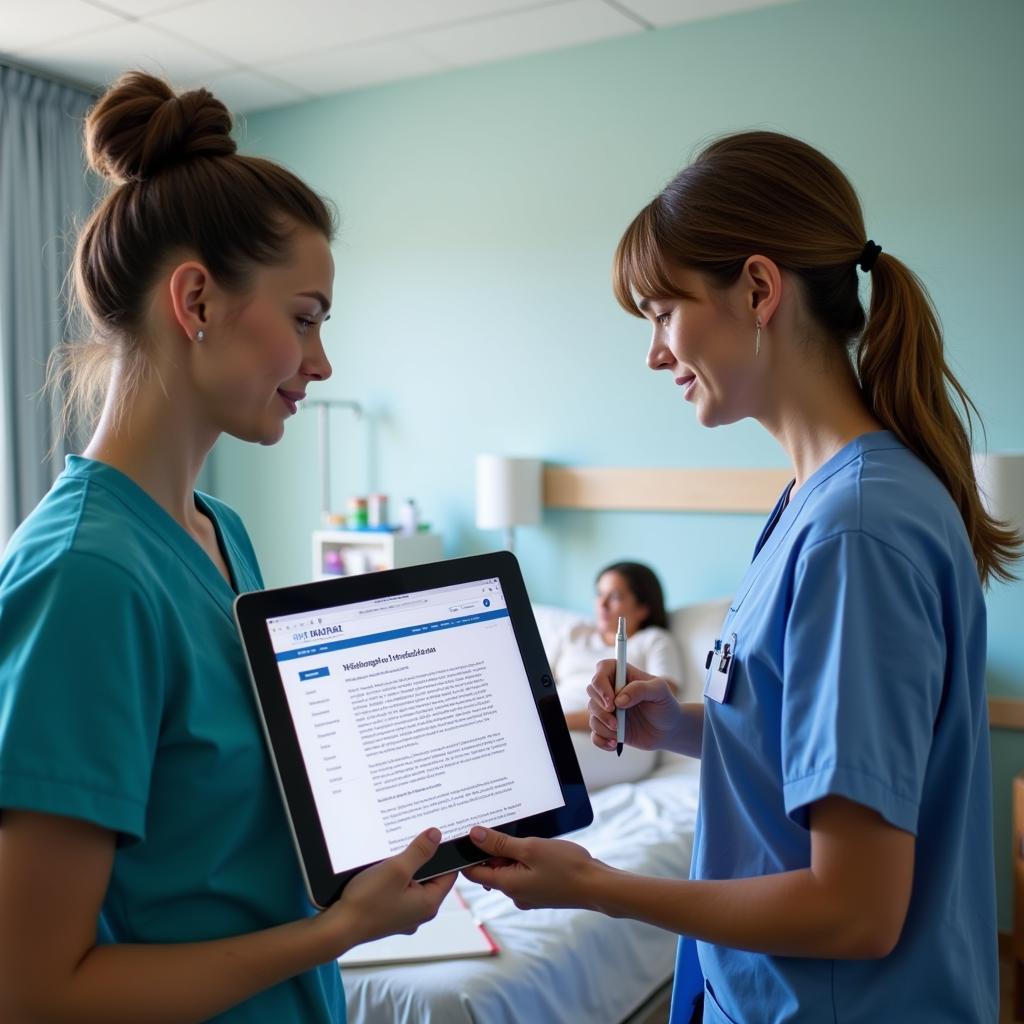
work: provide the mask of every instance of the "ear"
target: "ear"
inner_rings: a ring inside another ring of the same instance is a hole
[[[207,269],[200,263],[190,260],[180,264],[172,271],[168,283],[170,301],[174,318],[190,341],[195,339],[198,331],[207,325],[207,305],[212,287],[212,279]]]
[[[746,260],[742,273],[745,291],[750,313],[761,321],[762,325],[767,325],[778,307],[782,296],[782,274],[777,264],[769,258],[761,255],[753,255]]]

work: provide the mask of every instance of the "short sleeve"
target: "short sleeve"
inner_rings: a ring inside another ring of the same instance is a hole
[[[918,809],[944,683],[945,647],[940,598],[935,588],[900,551],[864,533],[846,532],[825,540],[804,551],[797,562],[791,607],[785,627],[781,744],[785,807],[792,820],[807,828],[807,806],[828,795],[838,795],[874,809],[897,828],[916,834]]]
[[[121,567],[97,556],[67,551],[40,568],[5,583],[0,596],[0,808],[20,808],[83,819],[135,839],[144,838],[147,798],[162,712],[164,683],[156,622],[142,584]]]
[[[650,630],[651,634],[649,648],[644,659],[644,664],[635,666],[657,677],[667,678],[681,688],[684,677],[682,658],[675,639],[668,631],[655,627]]]

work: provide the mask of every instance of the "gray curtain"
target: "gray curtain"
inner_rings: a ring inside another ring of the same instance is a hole
[[[64,448],[57,439],[55,409],[43,390],[47,360],[68,331],[66,275],[73,251],[75,229],[90,211],[96,195],[87,175],[82,145],[82,117],[96,96],[0,62],[0,356],[2,367],[5,452],[0,464],[5,475],[6,509],[0,509],[0,548],[4,524],[13,527],[31,511],[63,467]]]

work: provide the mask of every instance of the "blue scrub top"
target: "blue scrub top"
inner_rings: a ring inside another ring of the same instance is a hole
[[[691,873],[694,879],[725,879],[765,875],[810,866],[808,807],[830,793],[873,808],[891,825],[917,836],[912,895],[902,936],[890,956],[873,960],[833,960],[771,956],[697,943],[706,983],[705,1022],[844,1022],[995,1022],[998,1011],[997,937],[988,724],[985,686],[986,612],[975,560],[958,510],[938,478],[889,431],[854,440],[812,475],[787,504],[788,489],[770,518],[721,631],[736,634],[736,660],[727,702],[705,701],[700,803]]]
[[[0,805],[87,820],[117,833],[119,841],[98,929],[101,942],[170,943],[221,938],[275,926],[312,913],[263,739],[232,614],[234,592],[199,545],[133,481],[104,463],[71,456],[52,490],[15,533],[0,567]],[[340,1024],[346,1017],[338,966],[333,962],[271,988],[214,1019],[225,1024]],[[212,519],[239,593],[263,585],[252,546],[237,514],[215,499],[197,494],[196,502]]]

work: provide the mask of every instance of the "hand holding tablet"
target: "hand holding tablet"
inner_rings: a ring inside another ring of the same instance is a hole
[[[454,885],[457,875],[450,873],[422,882],[413,881],[415,873],[435,855],[441,838],[437,829],[422,833],[402,852],[365,870],[347,886],[341,899],[333,904],[321,917],[322,927],[330,930],[329,956],[334,957],[364,943],[392,935],[411,932],[436,915],[439,907]]]
[[[239,596],[234,605],[262,720],[312,901],[322,907],[334,901],[355,873],[402,850],[424,828],[439,826],[444,842],[414,877],[427,878],[481,861],[488,856],[467,838],[470,826],[481,823],[517,836],[556,836],[591,823],[592,812],[515,557],[504,552]]]

